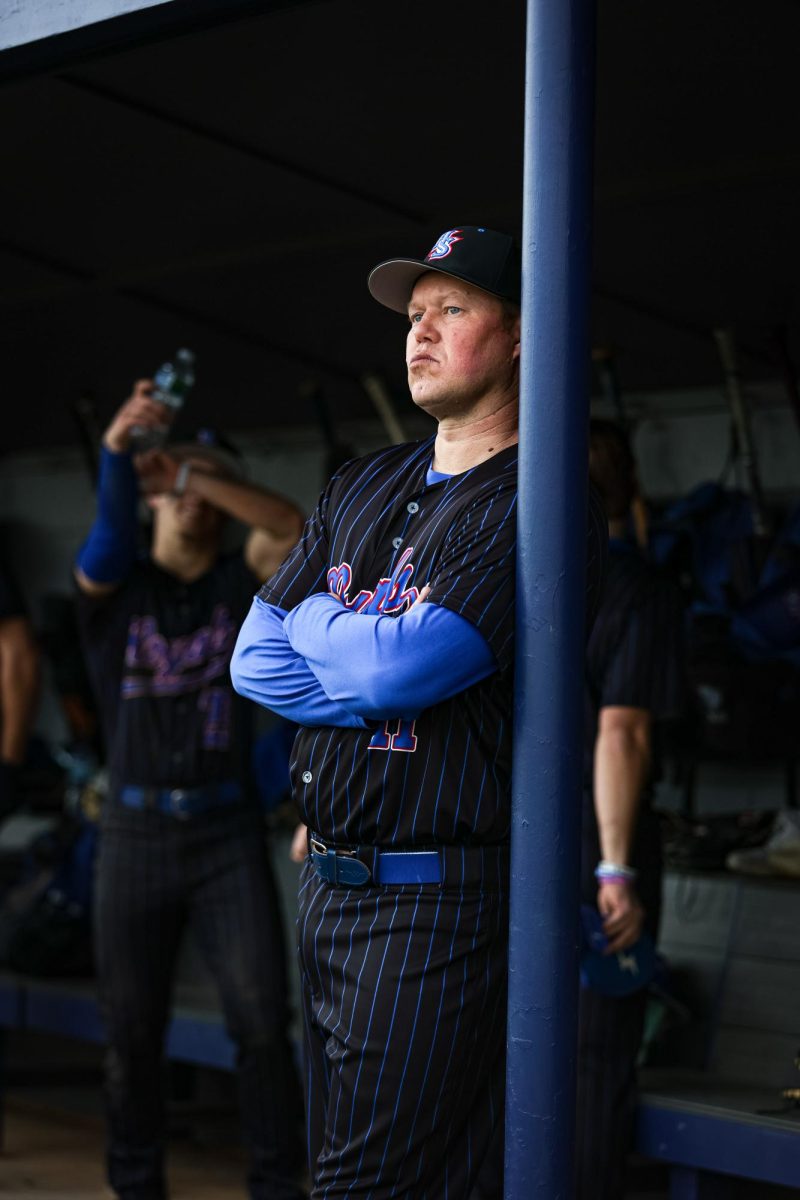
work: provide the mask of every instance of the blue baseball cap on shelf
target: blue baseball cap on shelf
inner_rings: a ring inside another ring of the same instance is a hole
[[[656,950],[650,934],[643,933],[635,944],[627,949],[610,955],[603,953],[608,943],[608,939],[603,929],[603,920],[597,909],[584,903],[581,907],[581,942],[580,977],[582,986],[609,996],[625,996],[648,986],[654,977],[656,966]]]

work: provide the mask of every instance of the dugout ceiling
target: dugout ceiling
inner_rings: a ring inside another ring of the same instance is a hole
[[[362,0],[300,4],[228,6],[226,23],[213,25],[218,4],[179,5],[181,26],[119,26],[100,48],[53,39],[49,55],[0,52],[0,127],[4,167],[0,206],[0,291],[4,450],[70,442],[76,433],[69,406],[88,390],[105,416],[134,379],[151,371],[180,344],[192,346],[199,360],[191,420],[236,429],[317,421],[317,412],[304,390],[318,380],[337,416],[362,419],[374,412],[358,380],[365,369],[378,369],[404,404],[403,320],[375,306],[364,289],[369,266],[395,252],[420,253],[442,230],[463,221],[519,230],[523,125],[524,3],[429,0],[390,6]],[[779,378],[772,332],[788,325],[793,358],[800,361],[800,144],[797,82],[800,6],[795,0],[677,0],[657,5],[600,0],[593,315],[595,341],[612,346],[623,391],[715,385],[721,378],[710,329],[734,326],[747,379]]]

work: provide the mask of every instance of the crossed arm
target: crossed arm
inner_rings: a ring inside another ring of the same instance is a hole
[[[397,617],[360,613],[347,608],[336,596],[322,592],[308,597],[289,613],[256,598],[240,632],[230,665],[233,685],[239,693],[299,724],[367,728],[369,721],[398,717],[414,718],[425,709],[460,692],[497,670],[494,655],[476,627],[458,614],[420,599],[408,612]]]

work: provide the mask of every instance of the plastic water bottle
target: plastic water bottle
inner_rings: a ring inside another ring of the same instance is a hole
[[[195,356],[191,350],[183,348],[176,351],[174,363],[164,363],[154,375],[154,384],[153,399],[166,405],[177,411],[183,404],[186,396],[194,384],[194,372]]]
[[[195,356],[191,350],[183,348],[177,351],[172,362],[163,363],[155,373],[152,398],[176,412],[181,408],[194,383]],[[169,430],[169,425],[150,427],[135,427],[132,432],[133,453],[141,453],[147,450],[161,447],[165,444]]]

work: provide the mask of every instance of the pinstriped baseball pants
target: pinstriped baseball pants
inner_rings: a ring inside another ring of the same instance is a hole
[[[312,1200],[349,1196],[373,1200],[467,1200],[471,1197],[500,1200],[502,1193],[501,1127],[503,1110],[507,956],[507,889],[501,883],[492,891],[464,886],[410,885],[346,889],[321,881],[308,861],[303,869],[298,924],[304,1010],[309,1159],[313,1182]]]
[[[296,1126],[300,1095],[287,1038],[284,947],[276,893],[266,856],[262,821],[257,810],[222,808],[184,822],[156,812],[131,811],[112,802],[104,816],[98,863],[95,911],[95,940],[100,994],[108,1035],[106,1085],[109,1126],[108,1169],[110,1184],[123,1200],[162,1200],[166,1195],[163,1155],[162,1049],[179,941],[190,921],[219,989],[228,1030],[239,1048],[238,1068],[243,1126],[251,1157],[249,1193],[253,1200],[299,1200],[303,1194],[294,1182]]]
[[[587,989],[580,992],[576,1145],[576,1200],[620,1200],[624,1197],[627,1156],[632,1146],[637,1099],[636,1062],[642,1038],[647,999],[643,990],[626,997],[605,996]],[[645,808],[640,815],[631,861],[641,872],[636,887],[646,911],[646,927],[652,938],[657,939],[661,902],[661,854],[659,822],[652,810]],[[581,892],[584,903],[596,903],[597,888],[593,872],[600,855],[597,829],[590,813],[589,819],[584,818]]]

